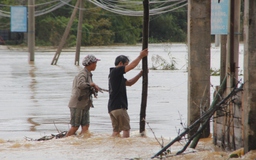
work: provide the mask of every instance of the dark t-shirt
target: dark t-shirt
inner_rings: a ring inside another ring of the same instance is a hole
[[[124,109],[128,109],[128,105],[126,89],[126,80],[123,75],[124,73],[125,75],[125,66],[119,66],[121,67],[110,68],[109,81],[109,95],[108,108],[108,112],[110,112],[113,110],[124,108]]]

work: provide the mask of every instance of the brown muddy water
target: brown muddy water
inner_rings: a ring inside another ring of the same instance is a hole
[[[153,64],[151,58],[155,55],[160,55],[169,62],[174,58],[176,63],[177,70],[149,70],[149,78],[147,108],[146,123],[146,137],[140,137],[139,132],[139,118],[141,99],[142,80],[141,79],[133,86],[127,88],[129,103],[129,108],[128,112],[131,120],[131,137],[126,139],[110,137],[112,130],[110,119],[107,110],[108,93],[99,93],[98,98],[93,100],[95,108],[91,108],[90,112],[91,116],[90,134],[82,137],[76,136],[65,138],[46,141],[28,141],[27,138],[36,139],[63,131],[69,130],[69,110],[67,106],[70,96],[73,78],[83,66],[74,66],[75,49],[65,49],[61,54],[57,65],[51,65],[52,59],[55,53],[56,49],[40,49],[36,50],[34,63],[28,63],[28,51],[20,49],[11,49],[4,46],[0,46],[0,119],[0,159],[48,159],[61,159],[65,160],[78,159],[84,160],[91,159],[108,160],[149,159],[162,148],[156,138],[164,145],[170,142],[186,124],[187,119],[187,49],[186,45],[182,44],[168,45],[170,44],[156,44],[154,45],[149,45],[149,69]],[[85,47],[81,49],[81,59],[88,54],[93,54],[102,60],[97,63],[97,67],[93,74],[93,79],[96,84],[103,88],[107,88],[108,84],[107,79],[109,68],[113,66],[115,57],[121,54],[128,55],[131,60],[135,58],[141,49],[140,45],[134,46]],[[184,155],[174,157],[170,156],[162,159],[227,159],[229,153],[221,151],[211,144],[211,138],[201,140],[196,150],[188,149]],[[212,48],[213,55],[211,65],[217,68],[219,63],[219,48]],[[181,149],[185,142],[181,142],[172,146],[170,150],[174,152]],[[137,68],[126,75],[128,79],[137,74],[141,68],[141,63]],[[218,85],[219,81],[219,77],[212,77],[212,86]],[[255,156],[253,153],[248,156]],[[243,159],[249,158],[244,156]]]

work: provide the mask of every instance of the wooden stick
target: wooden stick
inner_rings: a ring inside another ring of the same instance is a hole
[[[148,64],[147,57],[144,57],[142,60],[143,77],[142,82],[142,98],[141,102],[140,119],[140,133],[143,137],[144,135],[145,128],[146,112],[147,101],[148,87]],[[148,48],[148,43],[149,25],[149,0],[145,0],[143,1],[144,13],[143,30],[143,44],[142,49],[144,49]]]

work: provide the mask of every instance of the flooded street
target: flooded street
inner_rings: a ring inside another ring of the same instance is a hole
[[[185,126],[187,119],[187,47],[183,44],[170,45],[164,44],[149,45],[148,67],[152,68],[152,62],[151,57],[154,55],[159,55],[169,61],[168,52],[175,58],[177,70],[149,70],[148,79],[148,93],[146,123],[146,135],[148,136],[143,138],[139,136],[139,125],[142,82],[141,78],[135,85],[127,88],[129,108],[128,111],[131,121],[131,137],[127,139],[115,138],[110,137],[112,131],[111,122],[107,111],[108,93],[99,93],[98,98],[93,101],[95,107],[90,110],[91,117],[90,134],[88,137],[71,137],[40,142],[34,141],[26,141],[25,137],[36,139],[63,131],[69,130],[69,109],[67,106],[71,92],[73,78],[83,66],[74,66],[75,53],[75,49],[67,49],[62,52],[58,61],[57,65],[50,65],[56,50],[37,50],[35,53],[35,63],[28,63],[28,52],[23,50],[9,49],[5,46],[0,46],[0,76],[0,159],[61,159],[65,160],[74,159],[98,159],[103,160],[124,159],[148,159],[161,149],[161,147],[153,136],[155,136],[166,144],[176,137],[179,131],[183,129],[181,123]],[[93,54],[98,58],[102,60],[97,63],[97,67],[93,74],[93,79],[96,84],[103,88],[108,89],[108,78],[109,68],[114,66],[115,57],[121,54],[128,55],[131,60],[135,59],[141,49],[140,45],[134,46],[116,46],[94,47],[86,47],[81,49],[80,63],[86,54]],[[227,156],[227,153],[221,152],[215,152],[210,155],[194,153],[192,158],[207,159],[211,156],[215,159],[222,159]],[[215,69],[219,68],[219,48],[212,48],[212,62],[211,66]],[[204,142],[200,142],[199,148],[214,151],[211,140],[207,140],[207,146]],[[137,74],[141,68],[141,63],[136,69],[126,74],[126,78],[131,78]],[[211,83],[214,87],[219,84],[219,76],[211,77]],[[171,151],[180,150],[181,144],[175,144]],[[191,159],[184,156],[179,159]]]
[[[6,139],[21,138],[25,136],[31,136],[36,137],[57,132],[56,128],[60,131],[64,131],[69,129],[69,109],[67,106],[71,92],[72,82],[74,77],[83,66],[74,66],[74,61],[75,55],[74,51],[62,52],[57,65],[50,65],[55,52],[47,52],[35,51],[35,63],[28,63],[28,53],[24,51],[1,50],[0,54],[1,58],[1,67],[0,71],[1,75],[1,99],[0,138]],[[176,135],[176,130],[181,120],[186,121],[186,117],[187,73],[184,66],[184,70],[171,71],[165,70],[149,70],[149,83],[147,113],[147,121],[157,136],[171,137]],[[88,54],[93,54],[102,60],[97,63],[97,67],[93,74],[93,79],[96,84],[103,88],[108,89],[108,78],[109,68],[113,66],[115,57],[121,54],[127,54],[132,61],[138,55],[141,48],[140,46],[131,46],[129,47],[104,47],[100,48],[96,47],[89,47],[84,49],[81,54],[81,61],[84,56]],[[97,99],[93,99],[95,108],[90,109],[91,115],[91,122],[90,131],[97,133],[111,133],[112,129],[110,119],[107,111],[108,93],[104,92],[99,94]],[[141,79],[134,85],[127,88],[129,104],[129,112],[131,120],[132,131],[137,132],[139,127],[139,119],[142,83]],[[140,71],[141,65],[126,75],[126,78],[131,78]],[[156,52],[152,49],[149,54],[161,54],[166,57],[167,53],[162,48],[162,52]],[[185,52],[183,52],[183,58],[179,64],[186,65]],[[149,68],[151,67],[150,63],[151,59],[149,57]],[[152,136],[151,131],[148,134]]]

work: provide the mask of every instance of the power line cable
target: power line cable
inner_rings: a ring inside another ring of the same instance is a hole
[[[103,9],[117,14],[129,16],[143,16],[143,12],[144,11],[140,10],[134,8],[141,8],[142,10],[143,6],[142,1],[126,0],[116,1],[118,0],[86,0],[89,2]],[[153,0],[148,3],[153,4],[150,8],[151,8],[149,12],[150,15],[156,15],[166,13],[178,9],[187,5],[187,0],[163,0],[155,1],[157,0]],[[75,8],[75,6],[68,4],[72,1],[70,0],[52,0],[52,1],[39,4],[36,4],[35,7],[37,7],[51,4],[52,3],[57,3],[45,9],[35,11],[35,16],[40,16],[51,12],[65,5],[67,5],[73,8]],[[10,17],[10,12],[6,11],[0,10],[0,16],[6,17]],[[88,9],[82,8],[77,8],[88,11],[94,8],[92,8],[92,7]],[[5,6],[10,6],[12,5],[8,5],[0,4],[0,6],[7,7]]]
[[[38,7],[51,4],[52,3],[56,3],[56,4],[53,5],[47,8],[43,8],[45,9],[35,11],[35,16],[40,16],[51,12],[62,7],[63,6],[69,3],[70,2],[72,1],[70,0],[54,0],[52,1],[43,3],[34,5],[34,7]],[[1,10],[0,11],[0,16],[6,17],[10,17],[10,15],[11,13],[7,11]],[[0,4],[0,6],[9,7],[14,6],[12,5],[8,5]],[[55,2],[59,2],[57,3]]]
[[[101,0],[88,0],[88,1],[101,8],[108,11],[118,14],[129,16],[143,16],[143,11],[139,10],[140,11],[129,9],[132,8],[142,8],[142,2],[140,1],[129,1],[125,0],[121,1]],[[185,6],[187,5],[187,0],[166,0],[164,1],[151,1],[150,4],[161,4],[159,8],[159,6],[155,6],[155,8],[150,7],[149,14],[151,15],[155,15],[164,13],[172,11]]]
[[[51,12],[62,7],[63,6],[67,4],[65,3],[68,3],[72,0],[60,0],[60,2],[46,9],[38,11],[35,12],[35,16],[40,16]]]

